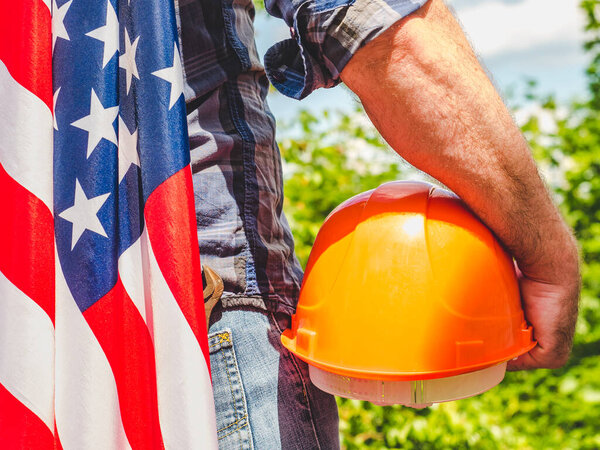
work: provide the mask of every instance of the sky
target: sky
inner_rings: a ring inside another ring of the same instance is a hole
[[[448,0],[447,4],[451,7],[480,59],[490,74],[498,90],[505,96],[512,91],[519,93],[525,79],[536,79],[541,92],[555,94],[560,101],[585,95],[584,69],[587,61],[582,49],[584,17],[578,6],[579,0]],[[269,95],[269,103],[277,120],[286,120],[293,118],[298,109],[306,109],[317,112],[327,109],[350,109],[357,102],[351,93],[341,85],[332,89],[319,89],[302,101],[290,100],[280,94]],[[284,22],[264,14],[258,14],[255,24],[258,50],[261,57],[272,44],[289,37],[289,31]]]

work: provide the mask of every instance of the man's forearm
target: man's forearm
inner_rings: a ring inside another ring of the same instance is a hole
[[[496,234],[512,253],[525,276],[530,280],[555,286],[562,293],[554,295],[556,299],[538,300],[524,298],[526,309],[555,301],[552,314],[564,316],[561,333],[572,334],[576,312],[578,284],[578,257],[573,237],[553,204],[520,132],[470,47],[461,29],[441,0],[432,0],[420,10],[400,22],[357,52],[342,73],[342,79],[360,98],[369,116],[389,144],[408,161],[441,181],[457,193],[467,204]]]

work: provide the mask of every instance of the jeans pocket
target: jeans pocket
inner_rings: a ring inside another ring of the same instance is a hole
[[[216,413],[217,431],[220,449],[253,449],[252,440],[249,424],[246,400],[236,357],[231,329],[224,329],[208,335],[212,382]]]

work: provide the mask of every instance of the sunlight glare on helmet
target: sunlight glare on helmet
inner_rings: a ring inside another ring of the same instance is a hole
[[[414,215],[407,218],[402,225],[402,228],[405,234],[409,237],[415,237],[422,233],[424,226],[424,217],[420,215]]]

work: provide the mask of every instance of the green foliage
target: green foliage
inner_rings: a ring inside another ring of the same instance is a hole
[[[257,11],[264,11],[265,9],[265,7],[264,0],[256,0],[253,2]]]
[[[585,45],[592,59],[588,68],[589,100],[560,105],[550,96],[543,97],[538,93],[534,82],[530,82],[525,100],[538,105],[536,112],[524,122],[523,131],[565,217],[576,233],[583,259],[583,288],[579,319],[572,358],[563,369],[509,373],[499,386],[480,396],[418,410],[398,406],[382,407],[359,401],[339,399],[343,448],[475,448],[488,449],[523,448],[528,449],[563,448],[600,449],[600,120],[600,0],[583,0],[581,5],[588,18],[589,42]],[[286,211],[295,236],[298,254],[304,265],[316,234],[326,215],[337,205],[352,195],[375,187],[388,180],[420,176],[387,148],[361,113],[316,116],[303,112],[298,119],[294,137],[282,140],[280,144],[285,163]]]

